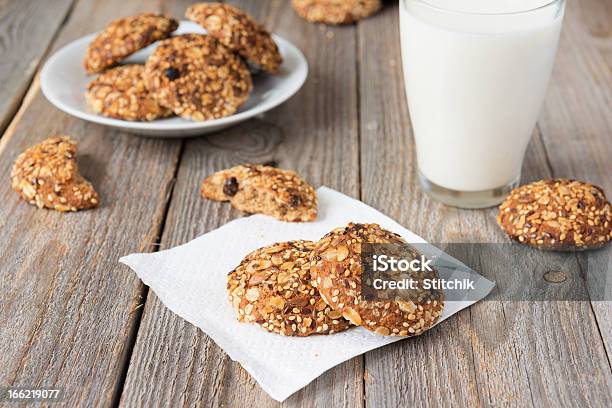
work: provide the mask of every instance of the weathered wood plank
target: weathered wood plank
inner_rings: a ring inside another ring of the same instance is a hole
[[[418,186],[415,168],[415,156],[410,123],[404,94],[399,45],[397,7],[388,4],[382,13],[359,24],[358,34],[359,38],[361,121],[362,200],[380,210],[426,238],[439,242],[457,242],[462,233],[458,211],[435,203],[425,197]],[[478,406],[479,402],[474,376],[475,371],[469,334],[469,314],[463,313],[422,336],[397,343],[366,354],[366,406]]]
[[[183,243],[217,227],[240,215],[226,204],[204,201],[198,194],[199,183],[208,173],[240,163],[275,161],[280,167],[295,169],[315,185],[328,185],[353,196],[358,196],[358,154],[355,34],[355,27],[332,29],[333,39],[317,26],[303,22],[296,17],[286,1],[256,2],[243,1],[236,3],[258,17],[276,32],[293,42],[304,51],[310,63],[310,76],[303,90],[291,100],[263,118],[250,121],[241,126],[204,139],[187,141],[182,159],[162,241],[163,248]],[[233,362],[204,334],[167,310],[153,293],[149,293],[121,402],[122,406],[145,405],[193,405],[245,407],[276,405],[237,363]],[[286,406],[363,406],[363,367],[361,358],[356,358],[326,373],[306,388],[290,398]]]
[[[583,0],[570,7],[580,8],[580,21],[588,31],[590,38],[589,43],[593,45],[598,49],[605,59],[608,65],[612,67],[612,5],[609,1],[603,0]]]
[[[36,88],[28,94],[28,102],[3,140],[0,155],[0,196],[0,229],[4,235],[0,242],[0,315],[3,325],[0,335],[4,360],[0,368],[0,383],[4,386],[52,386],[65,388],[64,401],[66,406],[109,406],[117,399],[136,326],[143,287],[136,277],[118,267],[117,258],[130,252],[148,250],[159,233],[182,142],[146,139],[89,124],[65,115],[51,106]],[[101,195],[101,208],[89,211],[69,214],[37,209],[19,200],[17,194],[10,190],[9,175],[13,160],[25,148],[53,134],[68,134],[79,142],[79,164],[84,175],[91,180]],[[55,44],[54,48],[102,26],[117,15],[117,9],[126,14],[159,8],[155,2],[117,0],[105,1],[86,0],[79,2]]]
[[[609,404],[610,370],[594,317],[588,302],[494,302],[484,301],[461,313],[421,337],[404,341],[366,355],[366,404],[377,406],[442,406],[507,405],[520,406],[559,405],[564,406],[585,405],[604,406]],[[427,198],[418,186],[414,145],[402,83],[399,40],[389,41],[398,36],[397,8],[389,5],[381,16],[359,23],[359,35],[361,121],[362,199],[433,242],[507,242],[494,221],[496,210],[466,211],[445,207]],[[551,175],[544,140],[537,131],[525,165],[523,179],[530,180]],[[491,261],[484,259],[479,271],[494,278],[497,269]],[[578,93],[584,97],[592,92],[591,88]],[[565,112],[570,121],[577,114]],[[579,268],[576,262],[568,267]],[[572,68],[565,60],[566,69]]]
[[[612,56],[610,42],[612,35],[612,11],[609,2],[587,1],[583,2],[569,2],[556,65],[547,99],[539,123],[554,177],[571,177],[591,182],[600,186],[607,192],[608,198],[612,196],[612,127]],[[595,301],[591,303],[606,346],[608,359],[612,361],[612,303]],[[612,260],[612,249],[609,245],[605,250]]]
[[[0,61],[0,136],[18,108],[29,86],[42,58],[70,10],[74,0],[43,1],[31,0],[0,0],[0,7]]]

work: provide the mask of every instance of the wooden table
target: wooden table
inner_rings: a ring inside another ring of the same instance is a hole
[[[180,0],[0,0],[0,200],[0,351],[0,386],[63,386],[65,406],[260,406],[276,405],[242,368],[197,329],[169,311],[128,268],[117,263],[119,256],[138,251],[155,251],[181,244],[242,215],[228,205],[202,200],[197,189],[205,174],[240,163],[274,161],[281,167],[295,169],[316,186],[326,185],[363,200],[432,242],[507,242],[495,223],[495,209],[479,211],[458,210],[440,205],[424,196],[416,179],[414,146],[402,82],[396,2],[388,2],[383,12],[352,27],[326,27],[299,20],[286,0],[234,1],[303,50],[310,64],[310,75],[303,89],[287,103],[258,119],[208,137],[180,140],[147,139],[81,121],[54,109],[41,93],[37,74],[43,61],[59,47],[108,23],[113,18],[143,11],[164,11],[181,17],[189,2]],[[480,302],[422,336],[375,350],[330,370],[285,402],[289,406],[580,406],[612,406],[612,303],[585,302]],[[524,165],[523,181],[561,175],[587,180],[612,193],[612,4],[610,0],[570,0],[551,86]],[[55,134],[67,134],[79,141],[81,169],[102,195],[100,209],[68,214],[37,209],[22,202],[10,188],[9,175],[13,160],[25,148]]]

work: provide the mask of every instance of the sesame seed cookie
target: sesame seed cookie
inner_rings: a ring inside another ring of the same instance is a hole
[[[308,241],[292,241],[275,244],[252,251],[228,276],[228,285],[229,299],[238,314],[238,320],[244,322],[255,322],[271,332],[289,336],[308,336],[314,334],[330,334],[347,329],[351,324],[323,301],[318,292],[311,284],[309,257],[315,243]]]
[[[366,300],[362,298],[362,281],[361,247],[362,243],[395,244],[407,244],[400,236],[385,230],[376,224],[362,224],[350,223],[345,227],[337,228],[326,235],[318,242],[311,254],[311,274],[314,284],[319,291],[323,300],[335,310],[339,311],[348,320],[354,324],[383,335],[398,336],[413,336],[421,334],[434,325],[442,313],[444,306],[443,292],[438,290],[422,290],[414,300]],[[437,277],[437,272],[427,272],[427,276],[433,278]]]
[[[251,76],[248,68],[242,59],[210,36],[197,34],[185,34],[161,41],[146,63],[144,76],[146,85],[159,104],[170,109],[179,116],[197,121],[201,121],[221,118],[235,113],[246,101],[252,88]]]
[[[174,113],[167,108],[161,107],[145,87],[143,76],[144,70],[144,65],[133,64],[116,67],[103,73],[88,84],[86,96],[87,102],[94,112],[108,117],[131,121],[149,121],[170,116]]]
[[[249,164],[245,164],[215,173],[204,180],[201,187],[201,194],[205,198],[217,201],[230,201],[235,208],[245,212],[267,214],[284,221],[311,221],[317,218],[317,197],[314,188],[292,171],[279,169],[270,166]]]
[[[65,212],[92,208],[98,206],[99,196],[91,184],[80,175],[76,161],[76,155],[77,147],[75,142],[66,136],[51,137],[21,153],[17,158],[12,169],[11,176],[12,187],[23,199],[39,208],[47,208]]]
[[[378,11],[382,6],[381,0],[292,0],[292,5],[295,11],[303,18],[311,22],[317,22],[327,24],[350,24],[370,16]]]
[[[534,182],[514,189],[500,206],[497,220],[502,229],[514,240],[537,248],[564,251],[582,250],[598,248],[612,240],[612,208],[602,189],[591,184],[579,181],[566,179],[553,179]]]
[[[275,42],[269,32],[267,31],[249,15],[233,6],[219,3],[197,3],[189,7],[186,12],[186,17],[205,28],[209,34],[233,51],[237,52],[250,63],[272,74],[277,73],[282,62],[282,57]]]
[[[84,61],[84,66],[88,74],[100,72],[115,65],[133,53],[157,41],[168,37],[178,26],[177,21],[159,14],[149,13],[144,13],[135,16],[117,19],[113,21],[95,37],[88,47]]]

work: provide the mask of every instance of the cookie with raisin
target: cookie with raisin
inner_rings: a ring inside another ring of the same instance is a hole
[[[252,89],[252,81],[250,71],[242,59],[209,35],[195,34],[185,34],[161,41],[146,63],[144,75],[146,86],[160,105],[170,109],[176,114],[184,118],[199,121],[217,119],[234,114],[247,100]]]
[[[215,173],[204,180],[201,187],[201,194],[205,198],[217,201],[230,201],[235,208],[248,213],[257,213],[266,214],[284,221],[311,221],[317,218],[317,198],[315,189],[293,171],[280,169],[270,166],[250,164],[244,164]]]

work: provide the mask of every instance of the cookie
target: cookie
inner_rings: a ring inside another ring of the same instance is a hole
[[[272,74],[277,73],[282,62],[282,57],[270,33],[266,30],[250,16],[237,8],[230,5],[217,3],[197,3],[187,8],[186,17],[205,28],[209,34],[231,50],[238,53],[250,63]]]
[[[521,186],[513,190],[499,208],[497,220],[502,229],[514,240],[536,248],[563,251],[594,249],[603,246],[612,239],[612,208],[602,189],[591,184],[579,181],[566,179],[540,180]]]
[[[365,18],[377,12],[382,6],[381,0],[292,0],[292,5],[297,14],[308,21],[329,24],[350,24]]]
[[[249,164],[245,164],[215,173],[204,180],[201,187],[201,194],[205,198],[217,201],[230,201],[235,208],[245,212],[266,214],[284,221],[311,221],[317,218],[317,198],[314,188],[292,171],[279,169],[271,166]]]
[[[350,322],[382,335],[399,336],[413,336],[421,334],[434,325],[442,313],[444,306],[443,292],[438,290],[421,290],[415,300],[366,300],[362,298],[361,244],[368,243],[406,244],[404,240],[398,235],[383,229],[376,224],[359,224],[351,223],[344,227],[335,229],[319,240],[311,254],[311,274],[314,284],[319,291],[323,300],[335,310],[339,311]],[[437,277],[437,272],[426,272],[426,276],[433,279]]]
[[[311,283],[309,257],[315,243],[308,241],[291,241],[276,244],[253,251],[229,274],[227,287],[230,301],[236,310],[239,321],[256,323],[269,331],[288,336],[308,336],[314,334],[330,334],[347,329],[351,324],[341,317],[340,313],[333,310],[322,300],[318,292]]]
[[[177,21],[159,14],[146,13],[138,15],[114,20],[104,29],[99,33],[89,45],[84,60],[84,66],[88,74],[100,72],[117,64],[130,55],[154,42],[168,37],[178,26]]]
[[[88,104],[95,113],[112,118],[133,121],[149,121],[173,115],[172,111],[159,105],[146,88],[143,80],[144,66],[134,64],[116,67],[103,73],[88,84],[86,96]]]
[[[201,121],[221,118],[235,113],[246,101],[252,88],[251,76],[248,68],[241,58],[210,36],[198,34],[186,34],[161,41],[146,63],[145,68],[145,84],[159,104],[170,109],[176,114],[184,118]]]
[[[76,155],[77,147],[75,142],[67,136],[58,136],[49,138],[38,144],[28,149],[17,157],[11,172],[11,179],[12,187],[23,199],[39,208],[47,208],[62,211],[74,211],[96,207],[99,203],[99,196],[91,184],[80,175],[76,161]]]

